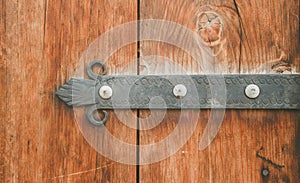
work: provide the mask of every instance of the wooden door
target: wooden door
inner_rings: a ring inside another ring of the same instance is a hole
[[[162,121],[155,128],[138,131],[125,125],[110,111],[111,119],[105,124],[111,133],[123,141],[135,145],[143,145],[158,142],[173,132],[180,115],[187,126],[190,121],[197,120],[197,126],[187,143],[174,154],[158,162],[141,165],[143,155],[141,149],[136,149],[136,165],[122,164],[105,157],[88,144],[76,122],[72,108],[68,107],[55,96],[54,92],[74,75],[78,62],[88,46],[100,35],[117,26],[127,22],[146,19],[162,19],[178,23],[197,33],[216,58],[215,66],[223,69],[215,71],[223,74],[234,73],[251,73],[264,74],[299,73],[300,68],[299,11],[299,2],[295,0],[265,1],[218,0],[210,1],[174,0],[142,0],[134,1],[126,0],[52,1],[42,0],[34,1],[16,0],[8,1],[2,0],[0,4],[1,20],[0,28],[1,34],[0,66],[1,84],[0,104],[1,128],[0,179],[4,182],[300,182],[300,157],[300,121],[299,110],[226,110],[223,123],[213,142],[204,150],[199,151],[199,143],[210,115],[211,110],[201,110],[200,114],[195,110],[186,111],[168,110]],[[141,41],[124,46],[111,56],[107,66],[109,75],[116,74],[138,57],[147,58],[153,54],[167,58],[190,73],[205,73],[188,53],[175,46],[161,42]],[[128,115],[129,120],[138,127],[146,123],[156,123],[147,118],[150,112],[145,110],[133,111],[140,119],[136,121],[134,117]],[[136,63],[136,74],[142,73],[143,65],[148,59]],[[137,26],[136,37],[142,37],[141,27]],[[262,170],[268,170],[269,175],[262,175]],[[154,115],[159,115],[160,111],[152,111]]]

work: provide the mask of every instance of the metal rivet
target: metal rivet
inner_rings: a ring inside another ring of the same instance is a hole
[[[99,93],[100,97],[104,99],[108,99],[111,98],[112,94],[112,88],[108,86],[102,86],[99,91]]]
[[[253,84],[248,85],[245,89],[245,93],[248,98],[254,99],[258,97],[260,93],[260,89],[257,85]]]
[[[268,169],[267,168],[263,168],[261,174],[262,172],[262,176],[267,177],[269,174],[270,173]]]
[[[182,84],[180,84],[176,85],[173,89],[173,92],[174,96],[182,98],[180,97],[182,97],[186,96],[187,92],[187,88]]]

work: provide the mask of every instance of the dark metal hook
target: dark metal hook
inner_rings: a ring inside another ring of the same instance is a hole
[[[95,80],[97,79],[99,75],[94,73],[93,71],[93,67],[96,65],[100,65],[101,66],[103,70],[102,75],[106,75],[107,71],[105,64],[98,60],[94,60],[96,61],[92,61],[89,65],[87,69],[87,73],[90,78]]]
[[[94,125],[98,126],[102,125],[106,122],[108,118],[108,114],[107,111],[103,110],[102,111],[104,115],[103,119],[98,121],[98,119],[97,121],[94,117],[94,113],[99,109],[101,109],[100,105],[98,108],[96,105],[94,105],[92,106],[88,109],[86,114],[89,121],[91,123]]]

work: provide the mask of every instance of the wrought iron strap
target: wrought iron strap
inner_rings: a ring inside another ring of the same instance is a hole
[[[300,75],[177,75],[155,76],[103,76],[93,77],[94,80],[77,79],[73,78],[64,85],[61,89],[56,92],[59,98],[69,105],[76,106],[80,106],[96,104],[98,109],[196,109],[218,108],[241,109],[300,109]],[[250,97],[246,95],[245,90],[251,83],[259,88],[259,93],[257,97]],[[174,87],[181,84],[186,88],[186,95],[182,97],[176,97],[174,94]],[[108,86],[112,92],[110,97],[104,98],[100,96],[99,91],[102,86]]]

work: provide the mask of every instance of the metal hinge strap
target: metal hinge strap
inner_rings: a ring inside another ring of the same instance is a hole
[[[91,77],[93,80],[73,78],[64,85],[56,93],[61,100],[72,106],[77,106],[94,105],[94,109],[185,109],[204,109],[217,108],[240,109],[300,109],[300,74],[288,75],[188,75],[168,75],[160,76],[150,75],[144,76],[140,75],[136,76],[95,76],[94,73]]]

